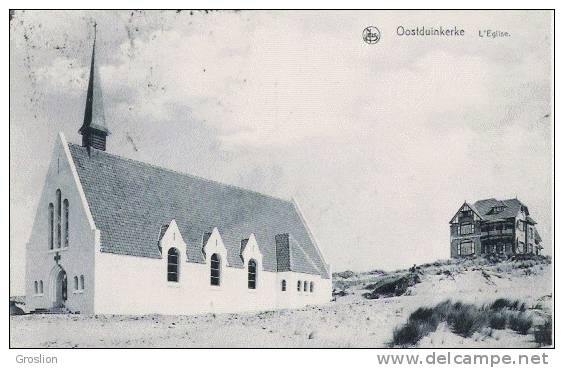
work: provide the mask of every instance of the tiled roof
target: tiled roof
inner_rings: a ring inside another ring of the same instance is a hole
[[[481,218],[483,219],[481,214],[479,210],[478,210],[474,204],[466,203],[472,210],[473,211]]]
[[[227,185],[124,158],[97,150],[91,150],[90,156],[85,148],[74,144],[68,144],[96,226],[101,232],[101,248],[103,252],[155,258],[161,258],[158,243],[162,226],[175,219],[184,240],[187,244],[187,258],[189,262],[203,263],[203,239],[214,227],[218,228],[228,252],[228,264],[232,267],[244,267],[241,258],[241,241],[254,233],[263,257],[263,268],[274,273],[283,262],[277,259],[276,234],[291,234],[290,254],[295,260],[295,271],[320,275],[325,278],[329,278],[328,269],[295,205],[291,202],[233,186]]]
[[[506,219],[516,217],[524,204],[517,199],[498,200],[494,198],[489,198],[491,199],[480,200],[474,203],[473,205],[483,219],[486,220],[493,221]],[[495,207],[501,207],[502,205],[504,208],[502,212],[496,213],[491,210]]]

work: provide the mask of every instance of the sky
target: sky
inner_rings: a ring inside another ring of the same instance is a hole
[[[79,129],[83,118],[93,35],[93,22],[97,22],[97,62],[101,75],[106,121],[112,133],[108,140],[108,151],[122,156],[297,201],[333,271],[393,269],[449,257],[449,221],[463,202],[489,198],[518,198],[527,205],[536,221],[548,255],[552,252],[553,174],[552,57],[553,53],[552,12],[544,11],[435,12],[429,11],[193,11],[17,11],[10,22],[10,266],[12,294],[24,291],[25,250],[58,131],[71,142],[80,143]],[[466,31],[463,37],[398,37],[396,27],[457,27]],[[382,32],[380,42],[369,45],[362,40],[362,30],[374,25]],[[479,30],[509,31],[510,37],[479,37]]]

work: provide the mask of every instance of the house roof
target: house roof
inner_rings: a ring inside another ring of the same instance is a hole
[[[458,214],[464,207],[464,206],[468,206],[480,219],[483,219],[480,214],[479,212],[474,205],[467,202],[464,202],[462,206],[460,207],[452,218],[449,223],[453,223],[453,221],[457,218]]]
[[[296,206],[293,202],[273,197],[248,190],[181,173],[110,154],[99,150],[92,150],[90,156],[85,148],[74,144],[68,145],[96,226],[101,232],[101,251],[111,253],[154,258],[162,257],[157,244],[164,225],[175,219],[187,247],[187,258],[189,262],[204,263],[203,244],[206,236],[215,226],[219,230],[228,254],[228,266],[242,268],[241,241],[254,233],[263,257],[263,270],[274,272],[287,270],[278,266],[285,263],[277,258],[276,239],[277,234],[291,234],[290,258],[296,258],[294,270],[329,278],[329,271]]]
[[[498,200],[494,198],[489,198],[491,199],[487,199],[476,201],[473,206],[474,206],[484,220],[491,221],[501,220],[515,217],[520,213],[522,206],[526,207],[523,203],[516,198],[512,199],[502,200]],[[503,211],[496,213],[491,210],[495,207],[503,207]]]

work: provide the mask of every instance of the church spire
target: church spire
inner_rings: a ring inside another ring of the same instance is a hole
[[[90,149],[91,147],[105,151],[106,147],[106,138],[110,133],[107,127],[104,114],[102,93],[101,86],[101,82],[98,70],[95,63],[96,45],[96,24],[94,24],[94,38],[88,87],[85,111],[83,124],[78,132],[82,135],[82,145]]]

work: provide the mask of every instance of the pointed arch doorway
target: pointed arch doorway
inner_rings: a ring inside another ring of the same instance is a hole
[[[51,286],[52,304],[54,308],[64,307],[67,299],[67,275],[65,270],[58,264],[51,272]]]

